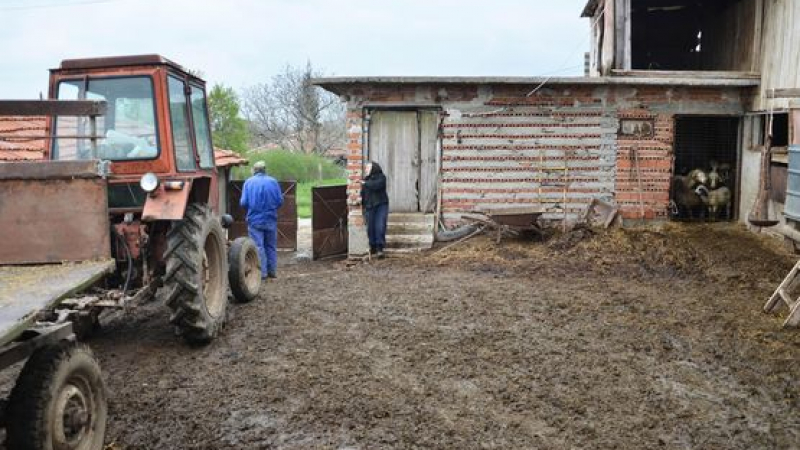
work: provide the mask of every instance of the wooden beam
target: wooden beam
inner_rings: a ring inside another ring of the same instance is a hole
[[[630,66],[630,0],[614,0],[614,19],[615,29],[614,38],[615,42],[614,46],[615,48],[614,69],[628,69]]]
[[[615,0],[606,0],[604,3],[604,15],[603,19],[604,25],[603,37],[602,54],[601,72],[603,75],[607,75],[614,69],[615,47]]]
[[[83,100],[0,100],[0,116],[100,116],[105,114],[107,109],[107,104],[105,101]]]
[[[765,93],[766,98],[774,99],[783,98],[800,98],[800,88],[786,88],[782,89],[768,89]]]

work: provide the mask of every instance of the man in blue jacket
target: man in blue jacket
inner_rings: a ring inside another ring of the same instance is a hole
[[[253,167],[253,176],[245,181],[240,202],[241,206],[247,211],[247,219],[249,235],[255,242],[258,248],[260,257],[262,278],[277,278],[277,212],[283,203],[282,191],[277,181],[265,173],[266,167],[264,161],[257,161]]]

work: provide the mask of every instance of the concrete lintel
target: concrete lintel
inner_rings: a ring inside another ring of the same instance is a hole
[[[536,86],[542,85],[605,86],[653,86],[741,88],[756,87],[760,85],[760,80],[747,75],[729,72],[720,72],[718,77],[699,77],[681,76],[678,71],[674,75],[666,76],[614,76],[592,77],[411,77],[329,77],[312,79],[312,83],[338,94],[346,94],[350,87],[369,85],[388,85],[403,86],[426,85],[499,85]]]

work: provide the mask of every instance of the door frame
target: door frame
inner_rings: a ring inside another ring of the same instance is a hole
[[[371,161],[371,148],[370,137],[372,114],[375,112],[413,112],[417,113],[418,152],[420,159],[420,164],[418,170],[418,183],[421,187],[423,174],[421,161],[422,155],[422,130],[420,124],[420,112],[426,111],[431,112],[435,112],[440,116],[436,130],[435,165],[434,175],[436,178],[436,197],[441,196],[441,174],[443,150],[442,147],[442,125],[443,121],[442,114],[444,110],[441,105],[426,104],[412,105],[403,104],[393,105],[373,105],[367,104],[362,107],[362,141],[361,170],[363,175],[367,162]],[[419,213],[427,214],[428,212],[422,210],[422,200],[418,189],[417,208]],[[435,204],[433,213],[437,212]]]

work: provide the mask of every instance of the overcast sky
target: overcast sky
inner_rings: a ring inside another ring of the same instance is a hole
[[[266,80],[288,64],[299,66],[310,60],[314,66],[336,76],[396,75],[527,76],[550,75],[580,75],[589,40],[589,22],[579,17],[586,0],[171,0],[0,0],[0,98],[36,98],[40,92],[46,93],[48,69],[57,66],[61,59],[129,54],[159,53],[189,68],[201,71],[211,83],[223,83],[238,89]]]

